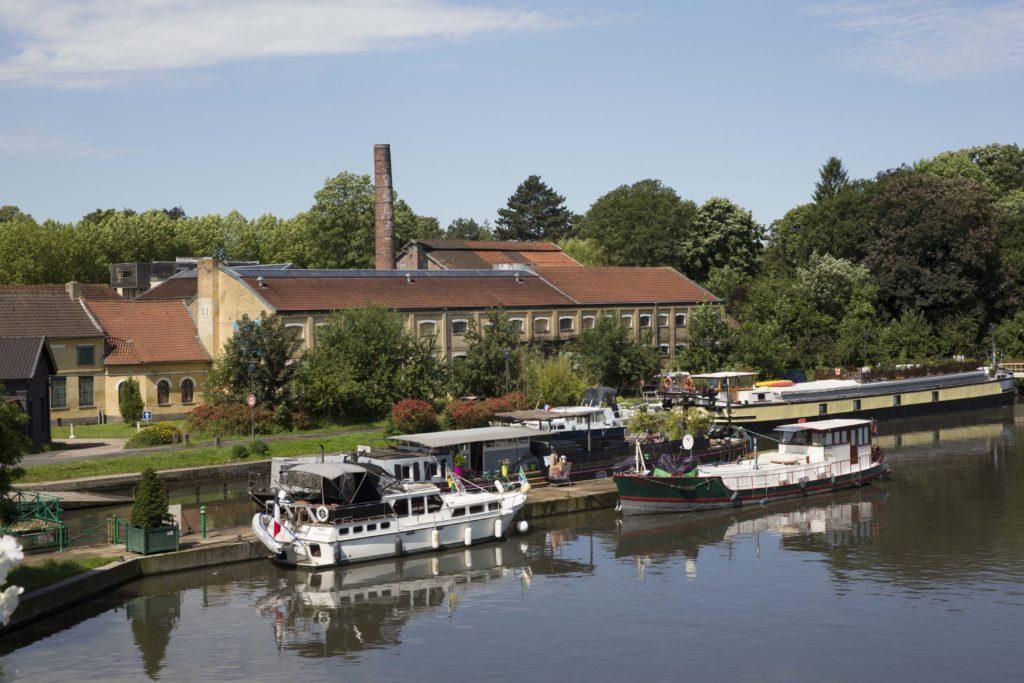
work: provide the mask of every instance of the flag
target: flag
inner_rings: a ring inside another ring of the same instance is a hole
[[[530,489],[530,485],[522,466],[521,465],[519,469],[519,473],[520,491],[527,491]]]

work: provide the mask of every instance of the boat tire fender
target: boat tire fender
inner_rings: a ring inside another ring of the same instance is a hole
[[[321,506],[316,509],[315,514],[316,519],[318,522],[325,523],[327,522],[330,516],[330,512],[327,507]]]
[[[395,536],[395,555],[403,555],[404,551],[402,538],[399,536]]]

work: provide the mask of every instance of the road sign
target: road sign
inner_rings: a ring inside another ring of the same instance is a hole
[[[255,407],[256,403],[256,398],[254,395],[250,394],[247,398],[247,405],[250,407]]]
[[[142,412],[142,417],[144,421],[150,421],[152,418],[152,412],[147,410]]]

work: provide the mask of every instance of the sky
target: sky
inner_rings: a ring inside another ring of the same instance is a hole
[[[0,0],[0,205],[13,204],[41,219],[73,220],[96,208],[184,208],[187,214],[226,213],[293,215],[308,208],[325,179],[343,171],[372,173],[373,144],[391,143],[395,190],[417,213],[439,217],[442,227],[457,216],[491,220],[526,175],[539,174],[579,213],[616,186],[656,177],[690,200],[727,196],[767,224],[810,197],[820,164],[830,155],[838,155],[855,178],[949,150],[995,142],[1024,144],[1024,2],[953,2],[925,0],[871,2],[549,0]]]

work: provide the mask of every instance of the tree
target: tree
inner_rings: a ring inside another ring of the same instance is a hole
[[[129,378],[120,385],[119,392],[119,411],[124,423],[129,424],[133,424],[141,420],[144,409],[144,405],[138,381],[133,378]]]
[[[608,264],[608,260],[600,245],[595,239],[589,238],[572,237],[561,240],[558,245],[564,253],[582,265],[587,266],[602,266]]]
[[[15,511],[13,503],[8,497],[13,481],[23,473],[19,465],[23,455],[29,450],[30,442],[21,430],[27,421],[27,416],[16,402],[2,402],[0,406],[0,525],[12,522]],[[4,395],[2,385],[0,385],[0,396]]]
[[[737,315],[747,301],[754,278],[746,270],[731,265],[712,268],[703,284],[704,288],[718,298],[723,301],[727,313],[731,315]]]
[[[688,322],[689,340],[690,347],[683,360],[684,364],[691,369],[712,371],[723,366],[730,355],[732,344],[732,334],[719,306],[708,303],[704,303],[691,312]]]
[[[946,178],[968,178],[974,180],[996,196],[1001,196],[1011,191],[1024,189],[1024,151],[1015,144],[991,144],[986,146],[965,148],[960,150],[943,152],[930,159],[918,161],[913,168],[919,172]]]
[[[482,225],[472,218],[456,218],[449,225],[444,234],[444,239],[455,240],[479,241],[494,240],[494,234],[488,221],[485,220]]]
[[[914,363],[931,361],[936,355],[935,340],[932,327],[922,313],[914,311],[907,311],[898,320],[894,320],[882,331],[882,346],[890,361],[897,363]]]
[[[499,309],[486,312],[486,320],[473,320],[465,336],[467,346],[466,355],[456,363],[453,369],[454,382],[458,395],[501,396],[521,385],[523,358],[523,353],[519,343],[520,327],[518,322],[510,320],[506,312]]]
[[[687,261],[687,244],[691,242],[697,206],[691,201],[683,201],[673,189],[664,185],[659,180],[649,179],[621,186],[597,199],[580,221],[579,236],[594,240],[607,259],[608,265],[635,266],[670,266],[686,274],[690,274],[690,265]]]
[[[763,322],[752,320],[741,322],[736,335],[735,359],[744,367],[759,370],[763,379],[783,376],[792,352],[787,337],[776,321]]]
[[[888,181],[875,199],[878,238],[865,259],[879,289],[880,304],[895,318],[913,310],[922,312],[931,323],[948,316],[969,313],[984,321],[993,319],[1003,297],[1009,290],[1009,279],[1004,271],[995,229],[995,212],[992,197],[977,183],[961,178],[952,179],[917,173],[902,173]]]
[[[1018,310],[1012,318],[1008,318],[999,323],[994,332],[994,340],[997,350],[1005,357],[1009,359],[1024,359],[1024,310]]]
[[[556,355],[545,357],[538,352],[527,357],[524,369],[525,392],[530,403],[535,406],[547,404],[552,406],[575,405],[589,384],[587,380],[573,369],[571,362],[566,356]]]
[[[13,220],[16,218],[26,218],[32,221],[32,216],[21,211],[19,207],[12,205],[4,205],[0,207],[0,222],[4,222]]]
[[[243,403],[249,393],[254,394],[260,407],[271,409],[288,404],[291,398],[290,387],[295,365],[290,363],[301,344],[300,340],[292,339],[278,316],[261,312],[260,319],[254,320],[246,314],[236,323],[234,334],[225,344],[221,355],[215,362],[208,376],[204,393],[209,401],[215,403]]]
[[[687,275],[699,281],[704,281],[712,269],[729,266],[748,273],[756,272],[763,247],[764,227],[753,220],[751,212],[724,198],[714,197],[708,200],[697,209],[692,233],[686,247]]]
[[[661,369],[661,361],[657,350],[651,346],[649,337],[638,342],[631,338],[631,331],[624,327],[612,316],[600,316],[593,328],[584,329],[571,347],[575,364],[579,372],[601,384],[621,389],[636,386],[655,375]]]
[[[161,526],[168,515],[168,494],[153,468],[147,468],[142,472],[138,489],[135,496],[131,514],[131,525],[138,528],[147,529]]]
[[[564,198],[542,181],[539,175],[531,175],[522,182],[508,199],[507,206],[499,209],[495,232],[498,240],[531,241],[545,240],[554,241],[570,236],[573,231],[574,215],[564,204]]]
[[[819,170],[820,179],[816,184],[813,199],[816,203],[836,196],[849,182],[847,172],[839,158],[835,156],[830,156]]]

